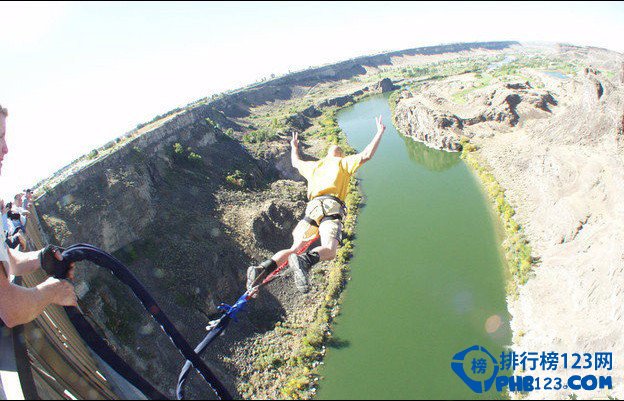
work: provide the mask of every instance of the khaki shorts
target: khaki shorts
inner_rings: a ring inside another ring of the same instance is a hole
[[[305,220],[300,221],[293,232],[295,242],[312,240],[319,233],[323,241],[334,239],[342,241],[342,223],[340,219],[330,219],[320,222],[325,216],[339,214],[344,218],[345,216],[345,211],[341,204],[335,200],[328,198],[316,198],[308,202],[304,215],[318,223],[318,227]]]

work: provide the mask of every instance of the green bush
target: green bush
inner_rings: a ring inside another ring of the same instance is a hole
[[[298,392],[303,390],[309,386],[311,381],[307,375],[303,375],[296,378],[290,380],[281,390],[282,394],[287,397],[294,399],[299,399]]]
[[[203,158],[198,154],[196,153],[191,151],[188,156],[188,159],[193,162],[197,162],[201,160]]]
[[[90,160],[94,159],[98,157],[99,153],[97,149],[93,149],[87,156],[88,159]]]
[[[183,152],[183,148],[181,144],[179,143],[175,143],[173,146],[173,150],[175,154],[181,155]]]
[[[246,182],[244,178],[244,174],[239,170],[234,171],[236,172],[230,174],[226,176],[226,181],[234,186],[242,188],[246,186]]]
[[[258,130],[249,132],[243,135],[243,141],[250,143],[261,143],[265,142],[270,141],[278,137],[278,135],[274,132],[270,131],[266,129],[260,129]]]
[[[187,147],[186,151],[180,143],[175,143],[172,148],[172,157],[174,162],[182,166],[189,167],[196,167],[201,166],[202,156],[196,153],[195,153],[191,147]]]

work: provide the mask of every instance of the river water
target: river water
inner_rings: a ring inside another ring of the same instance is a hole
[[[321,373],[318,399],[385,399],[429,398],[464,399],[477,397],[451,369],[452,355],[473,345],[484,346],[497,358],[511,339],[505,297],[505,271],[503,258],[499,250],[495,224],[485,197],[474,177],[458,155],[430,149],[400,135],[392,125],[386,96],[376,96],[345,109],[338,114],[338,121],[352,146],[361,151],[373,137],[375,130],[374,116],[381,114],[388,128],[375,157],[357,172],[366,198],[358,220],[355,254],[351,262],[351,279],[345,291],[341,314],[334,323],[333,336]],[[481,398],[501,398],[500,393],[488,392]]]

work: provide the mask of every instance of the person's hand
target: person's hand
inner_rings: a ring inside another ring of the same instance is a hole
[[[261,287],[257,286],[248,291],[248,296],[253,299],[256,299],[258,296],[260,288]]]
[[[67,273],[67,279],[72,280],[74,280],[75,276],[74,275],[75,266],[75,262],[71,262],[69,265],[69,269]],[[60,249],[56,249],[54,252],[54,256],[58,261],[62,261],[63,259]]]
[[[293,132],[292,134],[291,145],[294,149],[298,149],[299,145],[298,137],[298,133],[297,132]]]
[[[36,287],[45,293],[51,303],[61,306],[77,306],[77,297],[73,286],[69,281],[56,279],[56,278],[51,277]]]
[[[64,249],[53,245],[49,245],[40,251],[39,260],[40,260],[41,268],[50,276],[62,279],[66,278],[70,279],[74,279],[74,273],[75,263],[73,262],[68,264],[63,261],[62,253]]]
[[[379,132],[384,132],[386,127],[385,126],[382,122],[382,116],[380,115],[377,119],[377,116],[375,119],[378,133]]]

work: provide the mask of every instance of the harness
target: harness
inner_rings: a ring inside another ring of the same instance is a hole
[[[335,196],[331,195],[322,195],[312,199],[311,201],[315,200],[319,200],[323,216],[318,222],[307,215],[304,215],[303,220],[313,226],[317,227],[321,224],[326,221],[333,220],[342,220],[346,214],[347,210],[346,206],[342,200]],[[340,213],[328,214],[322,201],[325,199],[327,199],[335,201],[340,204]]]

